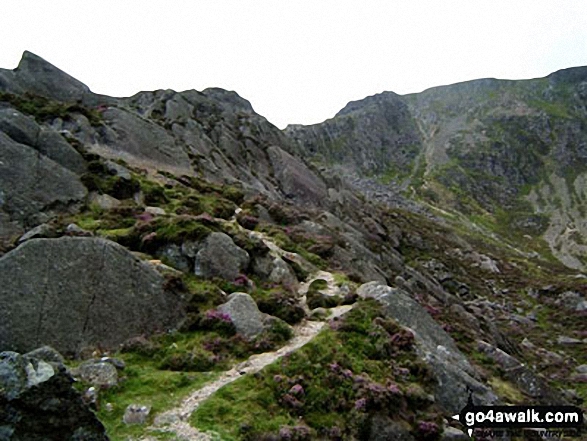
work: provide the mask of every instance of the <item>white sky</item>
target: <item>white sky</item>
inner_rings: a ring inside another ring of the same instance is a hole
[[[478,78],[491,77],[512,79],[541,77],[559,69],[587,64],[587,0],[387,0],[337,1],[325,0],[168,0],[164,1],[94,0],[2,0],[0,15],[0,67],[13,69],[17,65],[24,50],[32,51],[88,85],[94,92],[117,96],[128,96],[142,90],[173,89],[178,91],[216,86],[236,91],[251,102],[256,111],[281,128],[290,123],[316,124],[331,117],[348,102],[386,90],[402,94],[420,91],[430,87]]]

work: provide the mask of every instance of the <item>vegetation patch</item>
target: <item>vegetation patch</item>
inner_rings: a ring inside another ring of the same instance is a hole
[[[0,92],[0,101],[6,102],[10,104],[19,111],[33,117],[39,122],[50,121],[57,118],[65,120],[70,120],[74,114],[80,114],[86,117],[92,126],[99,126],[103,124],[103,117],[100,110],[87,107],[80,104],[58,102],[44,97],[27,92],[21,95],[15,95],[5,92]]]
[[[226,440],[284,439],[284,433],[306,434],[304,440],[321,438],[348,439],[368,433],[371,419],[375,414],[383,414],[392,418],[401,415],[413,422],[412,431],[418,433],[420,422],[428,422],[440,427],[438,412],[426,397],[432,382],[426,367],[418,360],[413,347],[413,335],[382,315],[379,304],[373,300],[363,301],[342,319],[331,322],[330,327],[301,349],[284,357],[255,376],[247,376],[223,388],[202,404],[192,416],[191,421],[198,428],[215,431]]]

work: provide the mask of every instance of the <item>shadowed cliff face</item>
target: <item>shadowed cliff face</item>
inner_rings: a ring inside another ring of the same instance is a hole
[[[443,209],[482,219],[481,223],[495,231],[502,229],[518,236],[540,237],[546,240],[552,253],[564,263],[574,268],[584,268],[587,251],[585,240],[587,236],[585,208],[587,201],[583,184],[587,176],[587,68],[580,67],[562,70],[541,79],[518,81],[484,79],[430,89],[421,93],[401,96],[388,92],[350,103],[332,119],[313,126],[290,126],[284,131],[317,161],[327,164],[341,164],[364,175],[375,176],[384,184],[395,183],[408,190],[407,194]]]

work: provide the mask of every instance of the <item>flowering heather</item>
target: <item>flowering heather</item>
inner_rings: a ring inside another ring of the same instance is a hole
[[[296,396],[303,395],[304,395],[305,392],[303,387],[300,384],[296,384],[290,389],[289,393]]]
[[[138,221],[143,222],[150,222],[154,217],[151,213],[145,212],[141,214],[135,216]]]
[[[367,408],[367,399],[365,398],[361,398],[357,400],[356,399],[354,406],[355,410],[359,411],[360,412],[366,412]]]
[[[232,321],[230,317],[227,313],[224,313],[214,309],[209,309],[211,310],[206,311],[206,319],[213,320],[215,320],[227,323],[232,323]]]
[[[305,441],[311,439],[311,431],[309,427],[303,426],[284,426],[280,428],[279,434],[280,440],[287,441]]]
[[[436,423],[428,421],[420,421],[418,424],[418,432],[420,436],[419,439],[426,440],[431,440],[436,439],[440,431],[439,427]]]
[[[235,279],[233,283],[235,285],[241,287],[245,287],[249,285],[249,280],[246,275],[242,274],[239,274]]]

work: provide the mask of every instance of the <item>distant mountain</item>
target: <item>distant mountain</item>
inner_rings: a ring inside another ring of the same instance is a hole
[[[376,177],[383,183],[395,182],[408,190],[407,194],[442,209],[462,213],[474,221],[511,235],[545,238],[555,256],[571,268],[585,268],[587,258],[587,66],[560,70],[542,79],[515,81],[484,79],[433,88],[420,93],[401,96],[387,92],[350,103],[330,120],[311,126],[288,126],[285,131],[314,161],[324,164],[338,164],[367,176]]]

